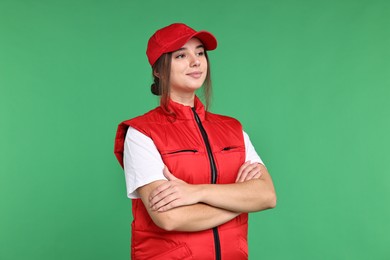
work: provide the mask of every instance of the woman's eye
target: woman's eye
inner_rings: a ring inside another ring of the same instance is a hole
[[[197,56],[203,56],[204,54],[203,50],[202,52],[197,53]]]
[[[181,59],[185,57],[185,55],[183,54],[179,54],[175,57],[178,59]]]

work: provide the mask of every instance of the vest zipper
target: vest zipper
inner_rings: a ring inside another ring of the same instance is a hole
[[[209,160],[211,168],[211,182],[212,184],[216,184],[217,178],[217,170],[215,164],[215,163],[208,138],[207,134],[203,126],[199,117],[194,108],[192,108],[196,122],[200,130],[202,136],[204,140],[207,150]]]
[[[195,108],[191,108],[194,114],[195,120],[198,126],[206,146],[208,156],[210,164],[211,172],[211,182],[212,184],[216,184],[217,180],[217,170],[215,164],[214,158],[212,153],[211,148],[206,131],[205,130],[198,115],[195,110]],[[221,255],[220,240],[217,226],[212,229],[213,231],[214,241],[216,257],[216,260],[221,260]]]

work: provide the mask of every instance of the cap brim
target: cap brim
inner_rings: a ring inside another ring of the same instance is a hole
[[[213,34],[210,33],[206,31],[199,31],[190,38],[192,38],[196,37],[197,38],[204,44],[206,50],[212,50],[216,49],[217,45],[217,41]]]
[[[200,31],[188,36],[188,35],[184,37],[176,39],[176,41],[169,46],[170,47],[166,49],[165,48],[164,53],[169,52],[173,52],[179,49],[184,45],[191,39],[195,37],[196,38],[197,38],[204,44],[205,50],[211,50],[209,51],[216,49],[217,45],[217,41],[213,34],[210,33],[206,31]]]

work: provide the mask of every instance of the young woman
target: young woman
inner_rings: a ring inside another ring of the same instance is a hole
[[[115,144],[115,153],[125,172],[128,195],[132,200],[133,215],[131,255],[133,259],[248,259],[247,239],[248,213],[273,208],[276,204],[276,196],[271,178],[266,168],[254,149],[247,134],[243,132],[241,124],[233,118],[207,112],[211,86],[209,61],[206,51],[214,50],[218,43],[211,33],[204,31],[197,32],[186,25],[176,23],[158,30],[148,41],[147,54],[154,78],[151,92],[161,96],[161,105],[141,116],[122,122],[118,128]],[[203,86],[205,96],[206,108],[201,102],[194,92]]]

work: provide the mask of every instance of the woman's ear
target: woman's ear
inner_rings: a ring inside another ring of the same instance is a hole
[[[154,70],[153,73],[154,76],[158,78],[160,78],[160,74],[156,71],[158,70]]]

